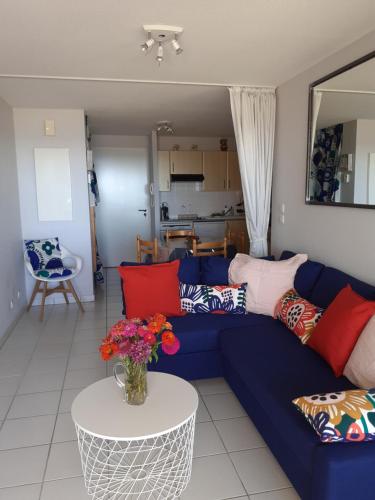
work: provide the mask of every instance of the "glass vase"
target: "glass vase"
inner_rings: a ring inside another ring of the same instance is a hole
[[[124,392],[125,390],[124,398],[128,404],[133,405],[141,405],[144,403],[147,396],[147,367],[146,363],[135,363],[129,360],[124,361],[124,369],[125,379]]]

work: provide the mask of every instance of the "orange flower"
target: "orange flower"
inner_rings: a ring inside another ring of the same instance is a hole
[[[162,314],[158,313],[153,316],[152,320],[160,324],[162,324],[166,322],[166,316]]]
[[[176,341],[176,338],[173,332],[168,330],[168,331],[163,332],[162,337],[162,343],[165,345],[169,345],[169,346],[173,345]]]
[[[158,323],[154,321],[150,321],[147,326],[147,328],[151,333],[155,334],[159,332],[161,328],[161,325]]]
[[[164,326],[165,329],[172,330],[172,324],[169,322],[165,322],[163,326]]]
[[[102,359],[106,361],[110,360],[114,354],[115,355],[118,351],[118,346],[116,343],[112,342],[104,342],[100,347],[99,349],[101,354]]]

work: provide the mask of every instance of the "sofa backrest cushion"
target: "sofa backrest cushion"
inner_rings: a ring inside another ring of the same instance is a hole
[[[314,287],[324,267],[324,265],[318,262],[310,260],[305,261],[298,269],[296,274],[294,283],[294,287],[299,294],[303,297],[315,303],[311,298],[311,294]],[[284,260],[289,259],[295,255],[295,253],[288,250],[286,250],[281,253],[280,260]]]
[[[204,256],[200,258],[201,268],[201,280],[200,284],[209,285],[228,285],[228,271],[231,259],[220,256]]]
[[[329,267],[325,267],[321,273],[311,295],[311,302],[321,307],[325,308],[333,301],[336,296],[347,284],[351,285],[353,290],[368,300],[375,300],[375,287],[359,280],[337,269]]]

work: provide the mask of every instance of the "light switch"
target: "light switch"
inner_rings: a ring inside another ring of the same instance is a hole
[[[55,136],[55,121],[53,120],[47,120],[47,118],[44,122],[44,131],[46,136]]]
[[[280,206],[280,210],[281,214],[285,214],[285,207],[286,209],[285,204],[286,203],[282,203]]]
[[[283,215],[280,215],[279,220],[281,224],[285,224],[285,215],[281,214]]]

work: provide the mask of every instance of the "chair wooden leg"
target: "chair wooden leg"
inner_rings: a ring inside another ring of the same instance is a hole
[[[48,283],[45,281],[44,283],[42,297],[41,304],[40,317],[40,321],[43,321],[44,317],[45,300],[47,295]]]
[[[66,282],[70,291],[74,297],[78,306],[82,313],[83,311],[84,313],[84,309],[78,296],[75,290],[71,281],[72,280],[67,280]]]
[[[63,293],[66,304],[69,304],[69,299],[68,301],[67,293],[65,292],[61,292]],[[59,284],[61,287],[65,289],[65,286],[63,281],[60,281]]]
[[[39,291],[39,289],[41,282],[38,280],[36,280],[34,287],[29,303],[27,307],[27,311],[31,311],[30,310],[34,301],[35,297]]]

